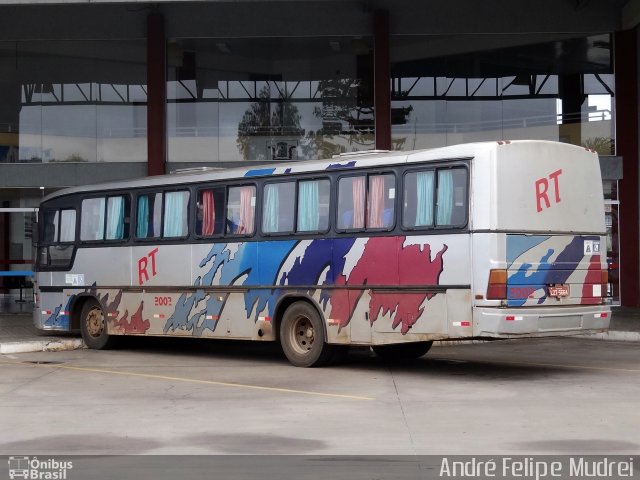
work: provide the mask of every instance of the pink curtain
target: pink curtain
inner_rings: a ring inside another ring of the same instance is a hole
[[[383,228],[384,198],[384,176],[372,176],[370,178],[368,219],[367,226],[370,228]]]
[[[353,202],[353,228],[364,228],[365,210],[365,177],[355,177],[352,184]]]
[[[209,190],[205,190],[202,194],[202,206],[203,210],[202,227],[202,236],[210,236],[214,234],[215,226],[215,208],[213,191]]]
[[[243,234],[252,233],[254,228],[254,210],[255,206],[252,201],[255,197],[254,192],[254,187],[250,186],[241,187],[240,194],[240,216],[238,229],[236,233],[241,233]]]

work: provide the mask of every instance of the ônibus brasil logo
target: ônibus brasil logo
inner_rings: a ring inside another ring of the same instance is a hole
[[[44,460],[40,460],[36,457],[31,458],[27,456],[10,456],[8,460],[9,476],[11,480],[22,478],[22,479],[39,480],[68,480],[67,471],[73,468],[72,461],[62,461],[50,458]]]

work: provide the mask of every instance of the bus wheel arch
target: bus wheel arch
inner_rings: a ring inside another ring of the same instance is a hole
[[[279,307],[277,330],[281,346],[287,358],[294,366],[303,367],[318,367],[328,364],[333,356],[334,346],[327,343],[326,325],[322,315],[312,301],[304,297],[295,297],[290,301],[283,302]]]
[[[86,302],[92,300],[99,301],[96,297],[87,293],[76,295],[69,308],[70,312],[70,329],[76,331],[81,331],[81,316],[83,307]]]
[[[288,308],[296,302],[306,302],[314,308],[322,321],[325,339],[328,338],[327,326],[325,321],[323,312],[312,298],[303,294],[289,294],[280,298],[276,306],[273,322],[273,326],[275,334],[275,339],[279,341],[280,339],[280,329],[281,323]]]

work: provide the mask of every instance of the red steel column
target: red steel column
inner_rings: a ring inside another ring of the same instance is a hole
[[[375,125],[375,149],[391,150],[391,107],[390,84],[390,49],[389,44],[390,40],[389,17],[389,13],[384,10],[376,10],[374,13],[374,103]]]
[[[147,139],[148,161],[148,175],[157,175],[166,173],[166,47],[164,21],[164,15],[157,13],[151,13],[147,19]]]
[[[637,29],[615,32],[614,51],[614,58],[616,113],[616,154],[623,157],[623,179],[619,182],[620,218],[620,288],[622,306],[640,307],[640,260],[639,256],[640,244],[640,230],[638,210],[639,204],[639,190],[638,97],[638,72]]]

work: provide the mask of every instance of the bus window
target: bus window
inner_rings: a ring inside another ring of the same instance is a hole
[[[228,191],[228,195],[226,221],[227,225],[226,232],[233,235],[251,235],[254,231],[254,225],[256,198],[256,187],[251,185],[237,187],[230,187]]]
[[[357,230],[365,228],[369,230],[387,229],[393,226],[395,213],[395,177],[391,174],[368,176],[368,192],[365,186],[366,176],[350,177],[341,178],[339,183],[338,200],[338,230]],[[365,204],[367,212],[365,226]]]
[[[395,177],[389,173],[385,175],[370,175],[369,179],[367,204],[368,208],[367,221],[367,229],[388,229],[393,226],[395,214]]]
[[[436,211],[436,226],[463,226],[466,222],[466,200],[467,196],[466,191],[467,187],[466,174],[466,169],[462,168],[455,168],[451,169],[438,169],[438,181]]]
[[[141,239],[156,238],[160,236],[161,215],[162,209],[162,193],[149,194],[139,195],[137,199],[136,237]]]
[[[44,225],[41,235],[42,248],[40,249],[38,257],[38,264],[42,266],[46,265],[54,267],[67,267],[73,255],[74,247],[70,244],[75,241],[76,217],[76,211],[73,209],[64,209],[60,210],[48,210],[43,213]]]
[[[295,203],[295,182],[287,182],[283,183],[273,183],[265,185],[264,192],[262,219],[262,229],[264,233],[277,233],[292,232],[293,230]]]
[[[104,223],[105,203],[105,197],[101,197],[97,198],[86,199],[82,201],[81,220],[81,227],[80,240],[85,241],[90,241],[103,240],[105,227]]]
[[[208,237],[223,234],[224,216],[224,201],[225,187],[218,187],[216,188],[206,189],[198,191],[196,207],[196,227],[195,231],[197,236]]]
[[[188,236],[188,215],[189,191],[179,191],[177,192],[169,192],[165,193],[165,201],[163,225],[163,238],[175,238]]]
[[[359,176],[357,177],[349,177],[341,178],[339,182],[338,197],[338,212],[337,225],[338,229],[343,230],[361,229],[364,227],[365,211],[365,176]]]
[[[72,209],[67,209],[65,210],[61,210],[60,215],[60,233],[59,242],[75,242],[76,211]]]
[[[42,237],[42,243],[46,245],[51,244],[57,242],[58,238],[58,222],[59,210],[48,210],[50,211],[45,211],[43,216],[44,220],[44,227]]]
[[[407,173],[404,178],[404,196],[402,218],[403,227],[410,229],[432,227],[434,219],[434,203],[435,181],[435,174],[433,170],[413,172]]]
[[[327,231],[329,226],[329,212],[330,182],[326,179],[321,180],[303,181],[299,182],[298,199],[297,231],[302,232],[316,232]]]
[[[108,240],[120,240],[128,238],[129,232],[129,198],[126,196],[116,196],[107,198],[107,217],[106,234],[105,238]]]

